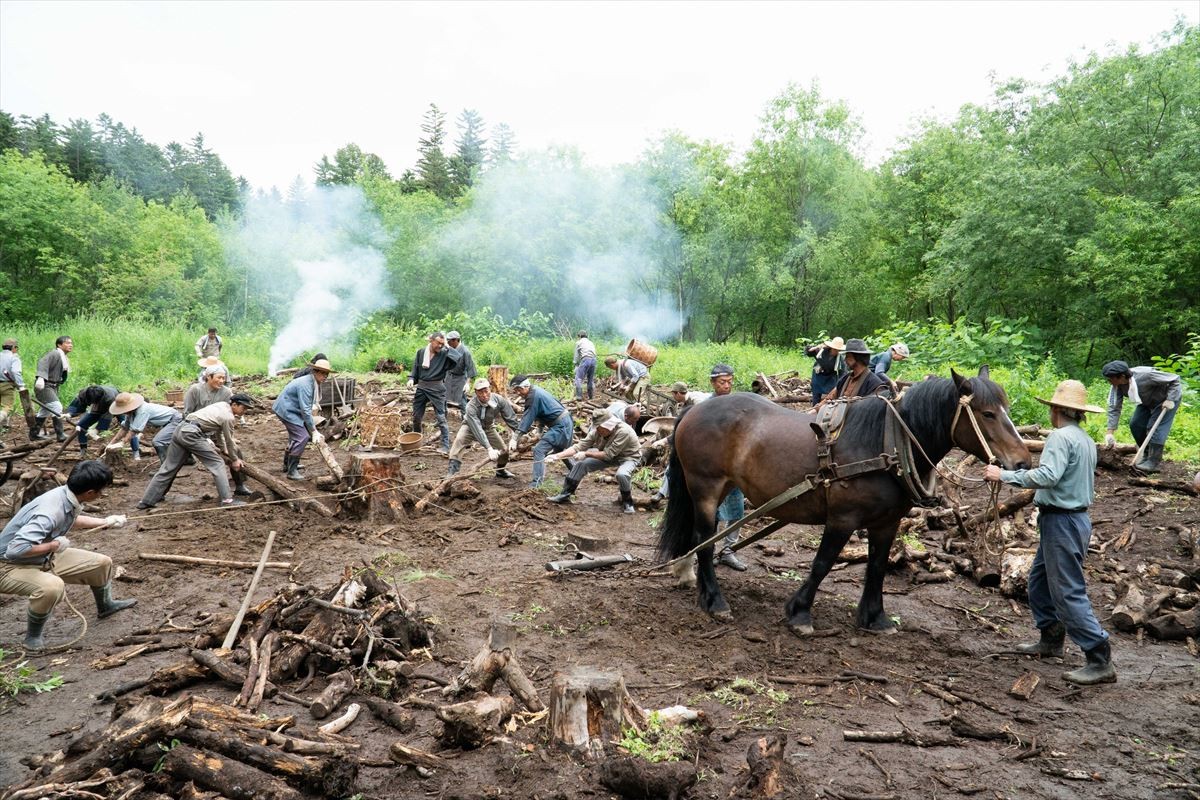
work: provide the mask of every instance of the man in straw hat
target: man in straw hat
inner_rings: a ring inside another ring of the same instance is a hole
[[[813,345],[805,349],[806,354],[814,358],[811,385],[814,406],[820,403],[824,396],[835,388],[838,379],[844,371],[840,358],[842,352],[845,348],[845,343],[842,337],[837,336],[823,342],[819,345]]]
[[[146,402],[143,394],[123,392],[118,394],[108,410],[115,416],[123,417],[120,430],[115,434],[104,450],[108,451],[121,449],[128,437],[134,460],[140,460],[140,437],[148,425],[158,430],[152,441],[153,447],[161,462],[165,457],[175,430],[183,419],[183,415],[172,407]]]
[[[441,445],[439,452],[448,456],[450,443],[449,428],[447,420],[447,391],[445,379],[461,358],[461,351],[446,346],[446,337],[440,330],[429,335],[427,345],[416,352],[407,385],[417,387],[414,394],[412,428],[413,432],[422,432],[424,414],[427,406],[432,405],[441,435]]]
[[[242,501],[236,500],[230,490],[222,450],[230,462],[230,468],[236,476],[242,469],[242,455],[233,433],[235,423],[254,402],[250,396],[240,393],[233,395],[229,402],[217,402],[187,416],[176,429],[159,470],[152,478],[137,509],[146,509],[155,507],[168,492],[177,474],[191,454],[210,471],[216,484],[221,506],[240,505]]]
[[[324,441],[323,436],[315,427],[312,408],[320,386],[333,372],[330,362],[322,359],[313,363],[310,374],[292,379],[276,399],[272,407],[274,412],[284,425],[288,434],[288,444],[283,457],[284,472],[290,480],[304,480],[300,469],[300,458],[310,439],[317,443]]]
[[[1123,401],[1128,397],[1136,406],[1129,422],[1131,432],[1140,448],[1144,444],[1144,457],[1133,466],[1140,471],[1151,473],[1159,470],[1165,444],[1173,423],[1182,394],[1182,384],[1179,376],[1147,366],[1130,367],[1126,362],[1118,360],[1106,363],[1102,368],[1102,374],[1111,384],[1108,400],[1106,447],[1115,445],[1115,434],[1119,425]]]
[[[539,488],[545,476],[545,459],[550,453],[563,451],[572,445],[574,430],[574,422],[569,412],[551,393],[542,388],[533,386],[528,376],[521,374],[511,378],[510,387],[524,400],[525,410],[516,430],[509,439],[508,446],[510,453],[516,453],[519,437],[529,432],[535,423],[544,428],[541,437],[533,448],[533,468],[530,488]]]
[[[518,428],[518,420],[511,404],[506,397],[492,394],[488,378],[479,378],[474,384],[474,396],[467,404],[464,411],[464,420],[459,428],[449,453],[449,465],[447,476],[457,474],[462,465],[461,456],[463,450],[474,440],[487,450],[488,458],[496,463],[495,475],[500,478],[515,478],[514,474],[506,469],[509,453],[496,429],[496,425],[501,419],[512,431]]]
[[[985,469],[985,480],[1036,489],[1034,500],[1038,508],[1039,546],[1028,580],[1028,595],[1034,622],[1041,633],[1039,641],[1016,645],[1015,651],[1029,655],[1062,657],[1066,634],[1086,653],[1086,666],[1063,674],[1063,679],[1082,686],[1116,681],[1108,635],[1100,626],[1087,595],[1083,564],[1093,529],[1088,510],[1094,499],[1093,476],[1097,461],[1097,446],[1079,424],[1085,412],[1102,413],[1104,409],[1088,404],[1086,389],[1080,381],[1066,380],[1058,384],[1051,400],[1037,399],[1050,406],[1050,418],[1054,431],[1047,437],[1038,468],[1009,471],[990,464]]]
[[[613,416],[605,409],[596,409],[593,413],[591,430],[580,443],[558,453],[547,455],[546,461],[554,461],[581,453],[584,457],[574,463],[564,481],[563,492],[548,499],[559,504],[569,502],[584,477],[589,473],[615,466],[617,480],[623,512],[627,514],[635,513],[632,496],[632,476],[637,468],[641,458],[640,444],[637,435],[629,424]]]
[[[213,368],[219,369],[225,373],[227,382],[229,379],[229,374],[227,366],[216,356],[208,356],[198,359],[197,364],[200,368],[197,381],[203,381],[206,371]]]
[[[113,561],[106,555],[81,548],[72,548],[66,532],[104,527],[121,528],[127,520],[123,514],[100,518],[81,514],[83,504],[95,502],[112,482],[112,470],[101,461],[85,460],[76,464],[64,485],[49,490],[22,506],[0,532],[0,593],[29,597],[25,647],[31,651],[45,648],[43,632],[52,611],[64,594],[66,583],[89,585],[92,590],[100,620],[136,604],[135,599],[115,600],[112,595]]]

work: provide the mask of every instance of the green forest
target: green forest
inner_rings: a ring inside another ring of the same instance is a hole
[[[346,236],[381,253],[384,286],[353,324],[365,348],[389,328],[413,331],[455,314],[469,340],[485,338],[491,325],[535,337],[561,335],[580,325],[617,341],[631,319],[652,340],[789,350],[828,335],[907,340],[925,369],[945,363],[950,353],[1044,364],[1092,383],[1105,359],[1163,360],[1196,381],[1200,347],[1200,29],[1179,24],[1151,48],[1090,54],[1049,81],[999,78],[987,103],[964,105],[951,121],[920,121],[884,162],[868,166],[863,155],[864,130],[854,110],[811,85],[787,85],[763,108],[755,137],[749,142],[694,141],[683,131],[664,132],[633,164],[598,168],[576,151],[525,152],[507,125],[490,125],[470,108],[450,117],[434,104],[427,109],[415,165],[399,168],[349,142],[332,154],[313,153],[312,188],[301,181],[283,191],[250,189],[197,134],[188,144],[147,142],[128,122],[0,115],[0,317],[15,329],[50,328],[63,319],[105,318],[184,328],[195,338],[209,324],[258,336],[287,322],[294,284],[286,258],[268,266],[272,244],[246,245],[248,224],[271,219],[263,209],[310,213],[330,188],[358,191],[373,219],[370,233]],[[29,343],[27,356],[47,349],[50,342]]]

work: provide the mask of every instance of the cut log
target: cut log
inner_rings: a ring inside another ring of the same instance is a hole
[[[138,558],[143,560],[192,565],[244,569],[256,569],[259,562],[253,561],[228,560],[170,554],[150,553],[139,553]],[[290,562],[276,562],[268,561],[263,564],[265,568],[290,570],[294,565]]]
[[[344,478],[344,473],[341,467],[338,463],[331,449],[328,444],[323,441],[316,444],[318,450],[332,477],[334,477],[340,483]]]
[[[578,751],[585,756],[595,758],[601,755],[608,743],[621,740],[624,728],[631,727],[640,730],[646,721],[645,711],[628,695],[622,675],[618,672],[579,667],[570,672],[556,672],[552,679],[549,724],[551,739],[562,746]]]
[[[198,785],[217,792],[231,800],[304,800],[304,795],[281,780],[263,771],[222,756],[181,743],[166,753],[162,760],[161,770],[183,781],[192,781]]]
[[[450,745],[469,749],[473,749],[484,745],[501,732],[501,726],[511,717],[515,710],[515,702],[512,697],[484,695],[477,699],[441,707],[434,713],[444,723],[442,739]]]
[[[1145,613],[1146,599],[1139,586],[1135,583],[1129,583],[1118,599],[1112,611],[1111,618],[1113,626],[1122,631],[1129,632],[1144,624],[1148,619]]]
[[[415,717],[411,712],[399,705],[372,697],[365,697],[363,702],[377,718],[403,733],[411,732],[415,727]]]
[[[999,588],[1002,595],[1013,598],[1023,598],[1027,595],[1028,585],[1028,576],[1036,556],[1036,550],[1025,548],[1009,548],[1002,554],[1000,561],[1000,579]]]
[[[604,761],[600,768],[600,784],[625,798],[664,798],[672,800],[685,796],[688,791],[699,780],[695,766],[688,762],[672,762],[652,763],[636,757],[621,757]]]
[[[282,752],[278,749],[248,742],[234,735],[192,726],[189,720],[189,725],[177,734],[181,740],[234,759],[250,766],[281,776],[298,788],[318,788],[323,797],[347,797],[352,794],[358,766],[357,758],[315,758]]]
[[[1146,623],[1145,628],[1156,638],[1166,640],[1180,640],[1200,636],[1200,605],[1188,610],[1168,613],[1157,617]]]
[[[1010,695],[1026,701],[1030,700],[1033,694],[1040,682],[1040,676],[1035,672],[1031,671],[1027,671],[1018,678],[1008,692]]]
[[[348,517],[376,522],[393,522],[407,518],[404,509],[406,495],[399,487],[405,484],[401,454],[393,452],[358,452],[352,454],[350,467],[346,477],[347,493],[339,502],[339,513]]]
[[[448,492],[454,483],[468,479],[490,465],[490,460],[486,457],[452,476],[448,476],[441,481],[415,504],[414,509],[415,513],[422,513],[428,505],[434,501],[439,496]]]
[[[748,749],[746,757],[750,774],[745,787],[753,798],[771,798],[778,797],[786,787],[795,790],[794,782],[786,780],[784,772],[785,766],[784,757],[787,741],[786,733],[761,737],[753,742]]]
[[[984,535],[983,531],[996,524],[993,520],[1011,516],[1032,502],[1035,490],[1024,490],[1016,493],[999,503],[997,508],[989,508],[968,518],[965,522],[966,529],[975,529],[972,535],[968,538],[967,543],[974,571],[973,577],[979,585],[988,588],[999,588],[1002,572],[1002,558],[1007,547],[1003,538],[999,536]],[[999,517],[995,516],[998,509]]]
[[[399,765],[419,767],[426,769],[437,769],[449,767],[449,762],[438,756],[406,745],[401,742],[394,742],[389,749],[389,757]]]
[[[330,643],[342,630],[348,617],[332,609],[326,609],[315,615],[305,628],[299,639],[294,641],[272,659],[270,679],[277,683],[293,676],[312,650],[311,642]],[[349,581],[359,589],[349,592],[351,602],[344,603],[348,608],[357,605],[365,592],[365,587],[356,581]],[[343,597],[348,596],[344,586],[337,594]],[[336,595],[333,603],[339,604]]]
[[[301,508],[314,511],[326,517],[332,518],[334,514],[333,510],[319,501],[312,499],[301,499],[298,493],[278,479],[272,476],[265,471],[248,462],[244,461],[242,471],[249,477],[265,486],[280,499],[295,501]]]
[[[1200,496],[1200,492],[1196,482],[1174,481],[1141,477],[1134,477],[1127,480],[1130,485],[1154,489],[1162,491],[1172,491],[1194,496]]]
[[[165,695],[207,679],[211,675],[205,668],[191,660],[182,662],[155,670],[150,676],[125,683],[97,695],[97,700],[102,701],[112,700],[134,691],[145,689],[148,694],[157,695]]]
[[[999,503],[998,508],[1000,518],[1011,516],[1021,509],[1028,505],[1033,501],[1035,490],[1023,490],[1014,494]],[[988,508],[986,510],[970,517],[965,522],[966,527],[971,528],[977,527],[996,518],[996,509]]]
[[[353,674],[347,670],[343,670],[332,675],[328,685],[310,704],[310,712],[315,719],[323,719],[335,710],[348,695],[356,689],[356,682]]]

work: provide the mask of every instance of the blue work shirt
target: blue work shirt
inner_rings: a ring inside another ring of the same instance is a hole
[[[279,395],[272,406],[273,412],[281,419],[289,423],[303,426],[310,430],[315,427],[312,412],[312,407],[317,387],[315,378],[311,373],[292,380]]]
[[[47,491],[22,507],[6,525],[0,535],[0,557],[9,562],[20,564],[43,564],[49,554],[22,557],[31,548],[62,536],[73,526],[81,511],[81,506],[74,493],[64,485]]]
[[[548,428],[553,427],[558,420],[565,414],[565,407],[552,395],[548,391],[536,386],[530,388],[529,394],[526,399],[526,408],[517,430],[519,435],[523,435],[529,432],[536,422]],[[573,428],[569,415],[565,415],[565,422]]]
[[[126,415],[125,428],[135,433],[142,433],[148,425],[160,429],[168,425],[182,414],[173,408],[153,403],[145,402],[132,413]]]
[[[1028,470],[1001,470],[1001,480],[1006,483],[1037,490],[1033,501],[1039,505],[1052,505],[1064,509],[1088,508],[1092,503],[1094,496],[1094,472],[1098,457],[1096,444],[1078,424],[1073,421],[1052,431],[1046,439],[1038,468]]]

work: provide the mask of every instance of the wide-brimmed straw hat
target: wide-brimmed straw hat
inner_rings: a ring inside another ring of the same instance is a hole
[[[335,372],[332,368],[330,362],[326,359],[319,359],[311,363],[311,370],[319,370],[333,375]]]
[[[145,402],[144,396],[138,393],[120,392],[114,401],[110,404],[109,413],[115,415],[121,415],[133,411],[142,406]]]
[[[843,338],[844,337],[836,336],[831,339],[825,341],[822,346],[831,349],[841,351],[845,349],[845,342]]]
[[[1035,398],[1040,402],[1051,406],[1055,406],[1092,413],[1102,413],[1104,409],[1087,403],[1087,389],[1081,381],[1067,379],[1058,384],[1051,399]]]
[[[213,356],[209,356],[198,359],[197,364],[199,367],[225,366],[219,357]]]

